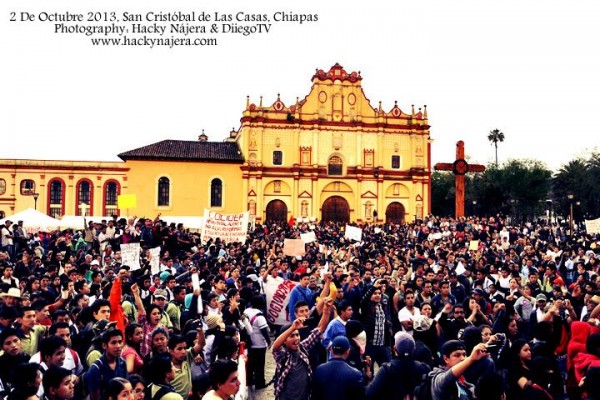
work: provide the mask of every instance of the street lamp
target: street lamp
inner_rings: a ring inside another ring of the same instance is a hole
[[[34,207],[36,211],[37,209],[37,201],[39,197],[39,193],[35,192],[37,193],[33,193],[34,203]]]
[[[474,216],[476,215],[476,212],[477,200],[473,200],[472,203],[473,207],[472,211]]]
[[[570,207],[569,226],[569,233],[570,237],[573,237],[573,203],[574,195],[572,194],[567,194],[567,197],[569,201]]]
[[[553,220],[553,210],[552,208],[553,204],[553,200],[551,199],[547,199],[546,202],[547,208],[548,206],[549,224],[552,224]]]

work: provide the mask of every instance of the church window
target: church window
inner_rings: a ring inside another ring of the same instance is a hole
[[[329,159],[328,168],[328,174],[331,175],[342,175],[343,169],[343,162],[341,158],[337,156],[333,156]]]
[[[25,179],[21,181],[20,188],[21,195],[31,195],[35,192],[36,186],[34,181],[30,179]]]
[[[222,182],[220,179],[216,178],[211,181],[211,207],[222,207]]]
[[[398,155],[392,155],[391,164],[392,169],[400,169],[400,156]]]
[[[166,177],[161,177],[158,182],[158,206],[170,206],[170,180]]]

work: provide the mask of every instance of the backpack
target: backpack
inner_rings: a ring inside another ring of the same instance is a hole
[[[76,399],[78,394],[82,398],[87,398],[90,394],[87,383],[87,376],[89,369],[95,364],[100,373],[100,378],[102,382],[104,380],[103,369],[103,363],[101,359],[98,359],[91,365],[89,367],[81,376],[75,389]]]
[[[146,387],[145,399],[155,400],[159,400],[166,394],[174,392],[174,390],[169,386],[160,386],[160,388],[153,397],[152,394],[152,388],[155,384],[151,384]]]
[[[433,377],[436,375],[429,373],[423,375],[422,382],[416,386],[412,397],[416,400],[432,400],[433,398],[432,387]]]

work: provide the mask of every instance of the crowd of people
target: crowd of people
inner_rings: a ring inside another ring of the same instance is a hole
[[[99,223],[88,222],[79,230],[28,233],[21,222],[7,221],[1,228],[0,277],[0,399],[36,400],[91,399],[177,400],[182,399],[230,399],[270,392],[267,397],[280,400],[337,399],[600,399],[600,347],[600,237],[580,231],[571,235],[559,224],[548,221],[510,225],[500,216],[451,219],[431,216],[408,224],[354,224],[362,229],[361,242],[344,237],[345,223],[267,223],[251,227],[245,243],[226,243],[217,238],[205,241],[183,226],[145,218],[117,218]],[[286,324],[276,324],[267,296],[269,285],[289,288]],[[313,231],[317,240],[306,244],[304,256],[285,256],[284,240]],[[139,242],[142,248],[140,265],[123,265],[120,245]],[[274,376],[267,376],[265,365],[271,355],[276,366]],[[159,260],[154,260],[150,250],[160,246]]]

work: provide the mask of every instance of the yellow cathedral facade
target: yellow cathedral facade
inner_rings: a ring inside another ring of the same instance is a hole
[[[264,104],[262,96],[255,104],[248,97],[239,129],[232,131],[224,142],[211,142],[204,133],[195,141],[165,140],[119,154],[123,162],[100,162],[0,159],[0,218],[33,207],[54,217],[85,214],[98,216],[127,215],[153,217],[160,213],[164,216],[202,216],[205,208],[224,213],[237,213],[248,210],[256,222],[288,220],[292,217],[310,221],[401,222],[423,217],[431,211],[431,140],[426,106],[417,110],[400,109],[397,103],[386,112],[380,102],[375,108],[363,92],[361,73],[347,71],[336,63],[328,71],[318,70],[313,74],[311,91],[303,99],[297,98],[295,104],[285,105],[279,97],[270,104]],[[118,209],[118,197],[127,194],[136,195],[136,209]]]

